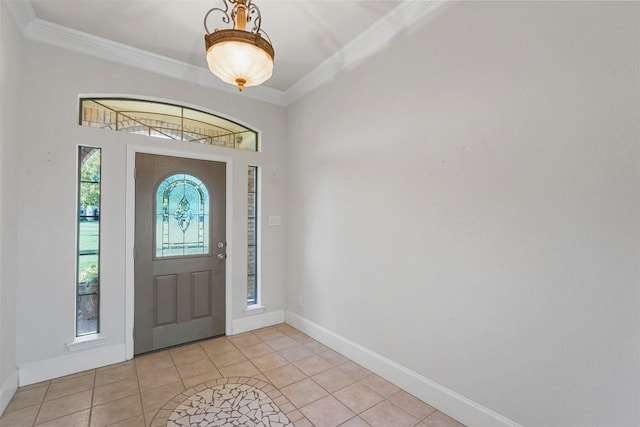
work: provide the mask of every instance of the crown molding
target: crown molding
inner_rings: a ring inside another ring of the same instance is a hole
[[[16,22],[21,29],[24,34],[27,28],[36,18],[35,13],[29,0],[6,0],[6,2],[12,12]]]
[[[420,20],[433,13],[448,1],[445,0],[404,0],[397,6],[362,33],[298,81],[286,91],[281,91],[264,86],[251,87],[239,94],[235,88],[217,79],[208,69],[200,67],[80,31],[39,19],[35,15],[30,0],[6,0],[25,36],[32,40],[88,55],[157,73],[229,93],[281,106],[287,106],[323,84],[344,70],[352,67],[364,59],[386,47],[397,34],[405,31]]]
[[[403,0],[401,3],[346,45],[323,62],[288,89],[285,93],[287,106],[323,84],[344,70],[349,68],[386,47],[396,35],[407,30],[420,20],[432,14],[447,2],[444,0]]]
[[[69,50],[157,73],[237,95],[237,89],[219,80],[207,69],[133,47],[36,18],[26,29],[25,36],[30,39]],[[278,105],[284,106],[284,94],[279,91],[263,86],[249,88],[243,92],[242,96]]]

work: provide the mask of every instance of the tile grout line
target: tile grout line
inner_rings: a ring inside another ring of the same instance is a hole
[[[46,398],[46,396],[53,381],[49,380],[47,384],[46,389],[35,415],[32,425],[33,426],[35,426],[39,415]]]
[[[36,427],[43,424],[58,420],[62,418],[82,412],[92,408],[93,396],[95,385],[96,370],[92,369],[94,378],[93,383],[91,389],[92,395],[91,402],[89,408],[80,409],[70,413],[64,414],[54,418],[38,423],[38,418],[42,409],[42,406],[47,402],[52,402],[72,396],[72,395],[82,393],[89,390],[76,391],[66,395],[65,395],[46,401],[45,399],[51,385],[53,384],[51,380],[47,386],[47,389],[43,398],[43,400],[39,406],[36,416],[33,422],[33,426]],[[84,376],[89,376],[88,374]]]
[[[96,384],[97,376],[97,370],[98,369],[94,370],[94,375],[92,391],[90,405],[89,410],[89,417],[87,425],[91,427],[91,423],[93,414],[93,410],[94,404],[93,406],[94,401]]]
[[[138,365],[135,360],[135,354],[132,359],[136,375],[136,379],[138,387],[138,394],[139,394],[142,411],[142,415],[145,426],[150,426],[152,420],[147,420],[147,419],[142,401],[142,391],[140,379],[140,373],[138,369]]]

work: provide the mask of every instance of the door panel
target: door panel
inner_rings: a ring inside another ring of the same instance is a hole
[[[137,354],[225,333],[225,259],[226,167],[225,163],[136,153],[135,315],[134,353]]]
[[[191,274],[192,284],[192,313],[194,319],[210,316],[211,314],[211,271],[204,271],[202,272],[195,272]]]
[[[177,275],[166,275],[162,276],[157,276],[153,278],[154,282],[154,286],[155,306],[154,311],[156,315],[156,320],[154,326],[158,326],[173,323],[177,323]]]

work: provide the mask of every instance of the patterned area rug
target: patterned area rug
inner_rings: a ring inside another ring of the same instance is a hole
[[[240,377],[236,378],[224,378],[208,383],[197,386],[178,395],[164,406],[158,413],[152,422],[151,426],[184,427],[235,426],[258,427],[294,427],[288,417],[279,407],[275,400],[287,407],[292,407],[289,401],[272,385],[263,381],[252,378]]]

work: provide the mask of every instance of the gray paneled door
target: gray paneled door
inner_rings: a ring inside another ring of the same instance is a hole
[[[225,333],[225,259],[226,163],[137,153],[136,158],[135,277],[135,306],[134,353],[138,354]]]

